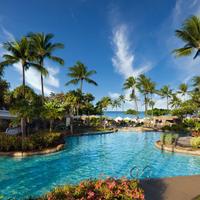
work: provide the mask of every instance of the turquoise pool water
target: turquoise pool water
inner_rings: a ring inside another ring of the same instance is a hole
[[[0,198],[3,194],[5,200],[10,197],[20,199],[31,195],[34,196],[40,195],[48,191],[55,186],[64,184],[65,183],[76,183],[84,179],[111,176],[118,177],[125,176],[129,176],[130,169],[134,166],[138,166],[141,171],[145,166],[149,165],[151,168],[151,177],[167,177],[189,175],[200,174],[200,157],[196,156],[189,156],[180,154],[164,153],[154,147],[154,142],[160,137],[160,133],[155,133],[151,132],[147,133],[121,133],[101,135],[88,136],[72,137],[66,138],[66,147],[64,151],[49,155],[29,157],[21,159],[17,159],[5,157],[0,157]],[[147,174],[139,178],[146,178]]]

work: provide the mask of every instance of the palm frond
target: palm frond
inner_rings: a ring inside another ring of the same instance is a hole
[[[80,80],[78,79],[73,79],[69,81],[65,84],[67,86],[71,84],[76,85],[78,84]]]
[[[64,65],[64,60],[62,58],[55,56],[50,55],[48,56],[49,58],[50,59],[62,65]]]
[[[95,81],[89,78],[85,78],[85,81],[96,86],[98,85]]]
[[[193,48],[191,47],[182,47],[184,48],[180,48],[173,50],[173,53],[178,57],[184,56],[188,56],[192,54],[193,50]]]

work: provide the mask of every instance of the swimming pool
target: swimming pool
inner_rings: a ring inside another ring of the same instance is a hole
[[[187,155],[168,153],[163,153],[154,147],[154,142],[159,139],[160,133],[153,132],[139,133],[127,132],[123,133],[119,133],[113,134],[109,134],[89,136],[79,136],[66,138],[66,147],[64,151],[44,156],[38,156],[23,158],[18,158],[0,157],[0,198],[2,194],[6,199],[10,197],[18,199],[30,196],[36,196],[45,193],[55,186],[64,184],[65,183],[76,183],[84,179],[111,176],[117,177],[126,176],[130,177],[130,170],[133,166],[137,166],[141,170],[147,165],[151,167],[151,178],[178,176],[200,174],[200,157]],[[144,178],[148,175],[144,173],[144,176],[139,178]]]

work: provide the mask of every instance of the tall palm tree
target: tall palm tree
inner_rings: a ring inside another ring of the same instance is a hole
[[[150,88],[152,87],[152,83],[151,79],[147,77],[143,74],[141,74],[137,79],[137,88],[139,89],[140,93],[144,95],[144,100],[145,110],[145,114],[147,114],[148,106],[148,95],[150,92]]]
[[[124,111],[124,105],[126,101],[125,96],[124,95],[120,95],[118,98],[119,101],[122,106],[122,111]]]
[[[130,99],[134,101],[135,105],[135,108],[137,112],[138,110],[137,99],[136,92],[136,88],[137,84],[136,79],[132,76],[128,77],[125,81],[124,86],[123,84],[123,89],[128,90],[126,89],[130,89],[131,90]]]
[[[71,80],[66,83],[66,85],[68,85],[72,84],[77,85],[79,82],[80,84],[80,89],[82,93],[83,87],[83,83],[84,81],[88,83],[92,84],[96,86],[98,85],[95,81],[90,78],[92,75],[96,74],[96,71],[94,70],[89,70],[89,72],[87,66],[86,66],[82,63],[78,61],[75,65],[69,68],[69,73],[67,75],[72,78]]]
[[[25,72],[31,65],[30,61],[31,59],[30,48],[30,44],[27,38],[26,37],[22,37],[21,40],[16,40],[11,42],[7,42],[3,44],[3,48],[8,52],[3,55],[4,61],[3,60],[0,64],[0,68],[18,63],[22,64],[21,65],[22,71],[22,77],[23,95],[25,99]],[[26,134],[26,120],[22,116],[21,121],[22,140],[22,150],[23,148],[24,135]]]
[[[35,60],[39,67],[38,70],[41,74],[41,87],[42,97],[44,101],[44,88],[43,77],[48,75],[48,72],[44,65],[44,62],[46,58],[47,58],[58,63],[62,65],[64,64],[64,60],[59,57],[53,55],[53,54],[55,50],[64,48],[64,45],[61,43],[52,43],[51,39],[52,40],[54,36],[53,34],[35,33],[29,33],[28,36],[30,38],[32,49],[32,53],[34,54]]]
[[[178,98],[176,94],[172,94],[171,97],[171,99],[169,103],[170,104],[172,108],[176,108],[180,106],[182,102],[180,98]]]
[[[9,53],[7,53],[3,55],[4,61],[3,60],[0,64],[1,69],[2,68],[6,66],[11,65],[18,63],[20,63],[22,68],[22,84],[25,89],[25,72],[30,66],[31,65],[30,62],[31,57],[30,52],[30,44],[27,38],[26,37],[22,37],[21,40],[11,41],[13,42],[7,42],[3,44],[3,48]],[[25,90],[24,91],[25,93]]]
[[[149,99],[149,103],[148,101],[150,108],[151,106],[152,113],[152,117],[154,114],[154,110],[155,102],[151,99]]]
[[[162,98],[166,98],[166,105],[168,111],[169,108],[169,99],[172,95],[172,91],[168,85],[164,85],[160,90],[160,94]]]
[[[181,96],[185,97],[187,95],[188,91],[188,85],[184,83],[183,83],[179,85],[179,88],[178,93],[182,95]]]
[[[181,56],[188,56],[195,52],[194,57],[193,56],[194,60],[200,53],[200,18],[196,16],[192,16],[185,20],[181,28],[181,29],[176,30],[176,36],[182,40],[185,44],[183,47],[175,49],[173,52],[174,52],[176,56],[180,57]]]
[[[121,106],[121,101],[120,103],[119,99],[116,99],[112,100],[112,104],[111,102],[112,107],[116,109],[117,112],[117,108]]]
[[[195,86],[195,91],[200,92],[200,76],[197,76],[193,77],[193,81],[192,79],[193,83],[194,88]]]
[[[104,112],[105,112],[109,105],[110,106],[112,102],[112,101],[110,97],[104,96],[106,97],[102,97],[102,99],[96,103],[96,106],[102,110]]]

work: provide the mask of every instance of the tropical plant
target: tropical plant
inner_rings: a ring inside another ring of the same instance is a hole
[[[32,53],[34,56],[34,60],[37,64],[38,68],[37,68],[38,70],[41,74],[41,87],[42,97],[44,101],[44,89],[43,76],[47,76],[48,74],[48,72],[45,66],[45,59],[47,58],[58,63],[62,65],[64,64],[64,60],[59,57],[53,55],[53,54],[55,50],[64,48],[64,45],[61,43],[52,43],[51,39],[52,40],[54,36],[53,34],[35,33],[29,33],[28,36],[30,39],[31,43],[31,47]]]
[[[154,110],[155,102],[153,100],[149,100],[149,102],[148,103],[151,108],[152,114],[151,112],[152,117],[154,114]]]
[[[120,95],[118,98],[119,101],[122,106],[122,111],[124,111],[124,105],[126,101],[126,99],[124,95]]]
[[[200,52],[200,18],[196,16],[192,16],[185,20],[181,28],[181,29],[176,30],[176,36],[182,40],[185,43],[183,47],[175,49],[173,52],[174,52],[176,56],[180,57],[181,56],[188,56],[192,54],[195,51],[194,59],[198,57]]]
[[[25,89],[25,71],[29,68],[31,64],[30,62],[31,58],[30,47],[30,43],[26,37],[22,37],[22,39],[20,40],[16,40],[11,42],[7,42],[3,44],[3,48],[8,52],[3,55],[4,61],[3,60],[0,64],[1,69],[2,68],[6,66],[15,64],[19,63],[21,64],[22,72],[22,84]]]
[[[134,101],[135,105],[135,109],[138,110],[137,99],[136,92],[136,88],[137,84],[136,79],[132,76],[128,77],[125,81],[124,86],[123,84],[123,89],[128,90],[130,89],[131,90],[130,99]]]
[[[76,85],[80,83],[80,90],[82,93],[83,87],[83,83],[84,81],[90,84],[92,84],[96,86],[98,85],[94,80],[90,78],[92,75],[96,74],[96,71],[94,70],[89,70],[89,72],[87,66],[86,66],[82,63],[78,61],[75,65],[69,68],[69,71],[67,75],[71,78],[73,78],[65,84],[67,85],[65,86],[72,84]]]
[[[129,115],[138,115],[138,111],[132,109],[128,109],[125,113]]]
[[[181,96],[185,97],[187,95],[188,91],[188,85],[184,83],[183,83],[179,85],[179,88],[178,93],[182,95]]]
[[[82,106],[84,105],[84,99],[83,94],[80,90],[79,88],[78,90],[74,90],[70,91],[66,94],[65,104],[66,108],[67,106],[70,114],[71,115],[75,115],[76,113],[77,117],[79,115],[79,111]]]
[[[102,99],[96,103],[96,105],[101,111],[102,109],[104,113],[105,111],[108,107],[109,106],[110,106],[112,102],[111,98],[106,96],[107,97],[102,97]]]
[[[10,85],[9,84],[6,80],[2,79],[1,78],[0,76],[0,92],[1,90],[0,95],[0,109],[5,108],[9,107],[8,106],[5,101],[5,96],[8,91]]]
[[[113,101],[112,99],[111,105],[114,110],[115,108],[117,112],[117,107],[118,109],[121,105],[121,101],[120,103],[119,99],[114,99]]]
[[[180,98],[178,98],[176,94],[171,94],[171,96],[169,104],[170,104],[172,108],[178,108],[181,104],[182,102]]]
[[[125,178],[118,179],[108,178],[107,179],[93,180],[86,180],[82,181],[79,185],[67,185],[58,187],[54,189],[50,192],[43,196],[44,197],[37,198],[34,200],[51,200],[49,199],[56,200],[80,200],[84,199],[93,200],[98,200],[102,199],[109,200],[119,200],[117,199],[126,200],[144,200],[144,193],[142,189],[140,187],[138,181],[134,180],[129,180]]]
[[[143,74],[141,74],[137,79],[137,87],[140,92],[140,93],[144,95],[144,100],[145,110],[145,114],[147,114],[148,106],[148,93],[149,95],[151,90],[152,91],[153,84],[150,78],[147,77]]]
[[[52,133],[42,132],[39,132],[35,133],[26,137],[23,142],[24,143],[23,147],[23,149],[21,145],[22,141],[22,137],[18,136],[8,135],[4,133],[0,133],[0,151],[6,152],[13,151],[28,151],[41,150],[50,147],[54,147],[58,145],[59,144],[64,143],[63,135],[60,133],[55,133],[57,132]]]
[[[193,137],[190,142],[192,147],[195,148],[200,148],[200,137]]]
[[[171,88],[167,85],[163,86],[160,90],[160,94],[162,98],[166,98],[166,108],[168,111],[169,107],[169,99],[172,95],[172,89],[169,89]]]
[[[161,140],[162,144],[167,145],[171,145],[175,142],[178,137],[178,135],[177,134],[169,133],[165,134],[165,133],[161,135]]]
[[[200,76],[194,76],[192,80],[193,80],[194,91],[199,92],[200,92]]]
[[[159,116],[166,115],[170,113],[170,111],[165,109],[153,108],[153,114],[155,116]],[[152,110],[148,110],[147,113],[149,115],[151,115],[152,114]]]
[[[45,118],[49,120],[50,122],[49,131],[52,132],[53,126],[53,124],[54,120],[63,118],[64,112],[64,105],[60,103],[57,99],[53,99],[45,101],[44,105],[43,116]]]

